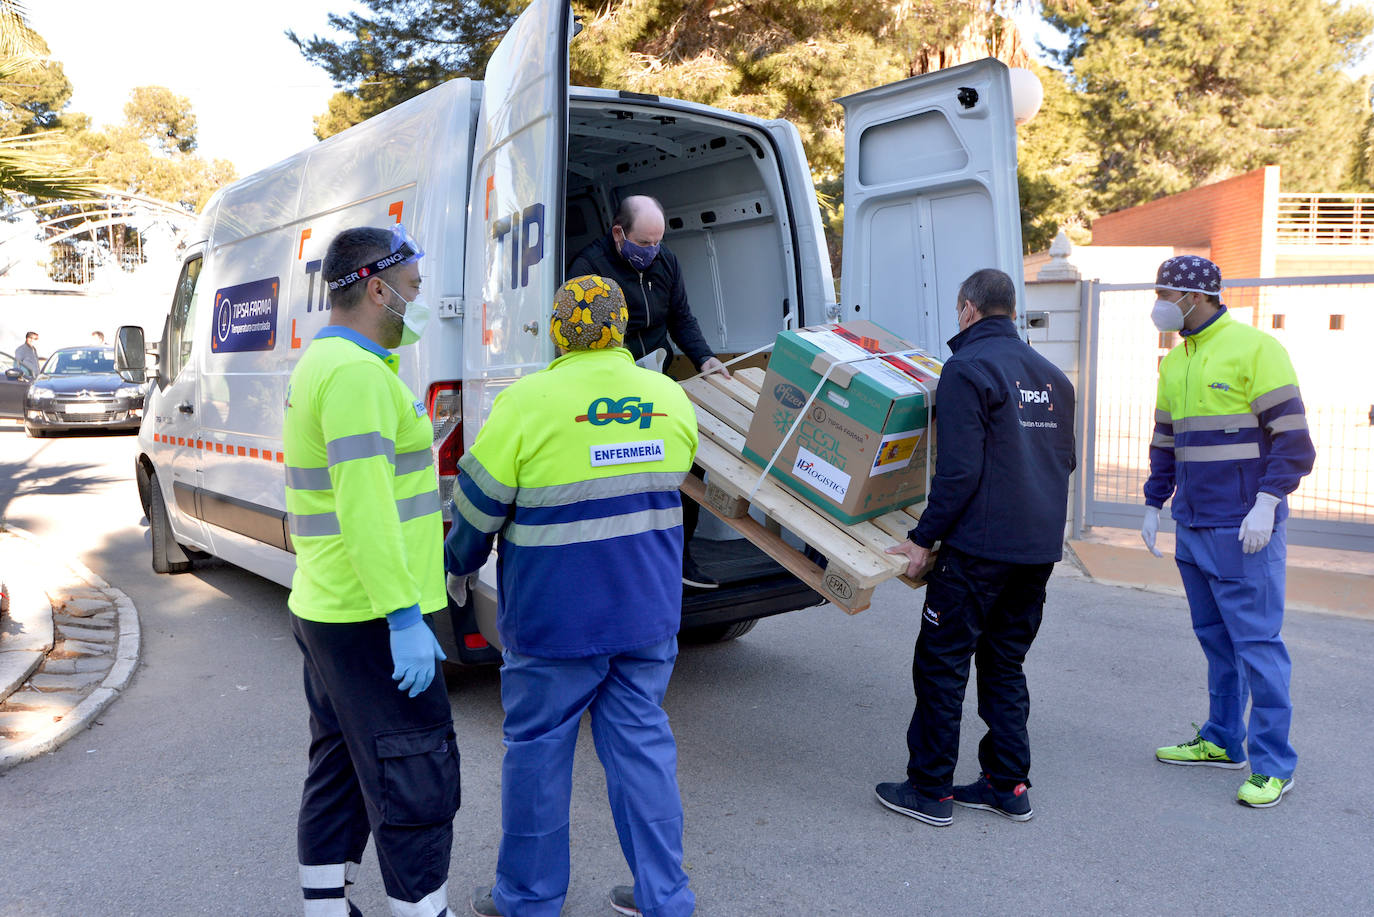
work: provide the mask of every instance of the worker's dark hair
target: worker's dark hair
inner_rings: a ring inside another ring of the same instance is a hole
[[[371,227],[357,227],[342,231],[332,240],[326,252],[322,267],[325,284],[351,274],[387,256],[391,251],[393,235],[389,230]],[[356,306],[362,299],[366,283],[354,282],[340,288],[329,290],[328,298],[331,309],[347,310]]]
[[[621,201],[613,219],[613,224],[621,227],[623,232],[627,234],[632,230],[634,218],[639,209],[630,202],[636,198],[643,198],[652,203],[664,218],[666,224],[666,212],[661,202],[655,197],[648,195],[630,195]]]
[[[976,271],[962,283],[958,295],[958,308],[966,301],[971,301],[982,315],[1014,315],[1016,294],[1014,282],[1004,271],[989,268]]]
[[[25,340],[31,337],[38,337],[38,333],[35,331],[28,331],[25,336]]]

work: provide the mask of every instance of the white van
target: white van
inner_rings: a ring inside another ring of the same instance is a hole
[[[220,191],[207,206],[187,249],[159,349],[160,371],[138,439],[139,490],[151,525],[155,570],[180,573],[202,551],[287,585],[295,567],[286,525],[281,429],[286,385],[295,360],[329,317],[321,262],[330,239],[347,227],[403,222],[428,253],[420,262],[425,294],[438,313],[420,343],[399,349],[402,377],[426,402],[434,423],[436,465],[446,505],[462,451],[473,439],[500,389],[553,359],[545,321],[566,267],[583,246],[606,233],[621,198],[644,192],[662,200],[669,218],[664,242],[680,260],[692,307],[709,344],[724,359],[760,348],[782,329],[835,320],[868,318],[934,352],[956,331],[954,301],[960,281],[977,268],[995,266],[1022,282],[1015,136],[1007,68],[991,58],[847,97],[843,296],[838,304],[813,181],[795,126],[652,95],[568,87],[571,8],[559,0],[534,0],[503,38],[481,82],[457,78]],[[693,555],[723,586],[683,597],[684,631],[706,640],[736,637],[760,617],[817,604],[819,597],[746,542],[698,539]],[[472,601],[435,623],[451,660],[493,662],[499,658],[482,633],[494,639],[494,579],[488,570]],[[128,326],[120,331],[122,366],[137,370],[144,356],[142,330]]]

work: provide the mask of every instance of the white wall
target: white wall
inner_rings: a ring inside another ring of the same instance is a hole
[[[53,283],[46,274],[50,253],[31,230],[22,228],[5,238],[0,238],[0,351],[12,354],[29,330],[39,333],[38,353],[44,358],[60,347],[90,344],[92,331],[104,332],[108,344],[113,344],[115,331],[120,324],[142,324],[149,341],[157,340],[170,305],[179,267],[176,242],[169,233],[150,232],[144,247],[147,262],[131,273],[112,265],[95,268],[90,284]]]

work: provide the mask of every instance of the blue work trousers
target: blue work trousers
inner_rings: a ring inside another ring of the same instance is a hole
[[[574,754],[581,716],[589,710],[596,751],[605,771],[610,805],[620,844],[633,876],[636,904],[647,917],[681,917],[693,913],[695,900],[682,865],[683,814],[676,776],[676,746],[662,702],[677,654],[676,637],[651,646],[618,654],[569,659],[550,659],[505,652],[501,674],[506,752],[502,767],[502,833],[493,898],[505,917],[557,917],[562,909],[570,878],[569,821]]]
[[[1237,528],[1192,528],[1179,524],[1176,535],[1176,559],[1188,599],[1194,628],[1208,663],[1209,717],[1201,732],[1203,738],[1226,749],[1233,761],[1245,760],[1247,749],[1252,773],[1288,780],[1296,767],[1297,755],[1289,742],[1292,709],[1289,691],[1292,664],[1280,634],[1284,609],[1286,548],[1286,526],[1279,522],[1266,548],[1253,554],[1243,554]],[[1248,733],[1244,712],[1248,700],[1251,706]]]

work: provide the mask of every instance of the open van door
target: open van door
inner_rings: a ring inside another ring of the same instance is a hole
[[[465,446],[470,446],[498,393],[517,378],[544,367],[554,356],[547,325],[554,292],[561,281],[564,261],[562,219],[565,190],[568,112],[568,43],[571,37],[571,7],[566,0],[534,0],[507,32],[487,65],[475,140],[466,238],[463,397]]]
[[[1015,129],[1008,69],[1002,62],[989,58],[854,94],[838,100],[845,108],[845,216],[840,320],[869,319],[930,352],[947,357],[946,341],[958,332],[955,304],[960,283],[977,269],[992,267],[1005,271],[1017,285],[1018,311],[1025,309]]]

